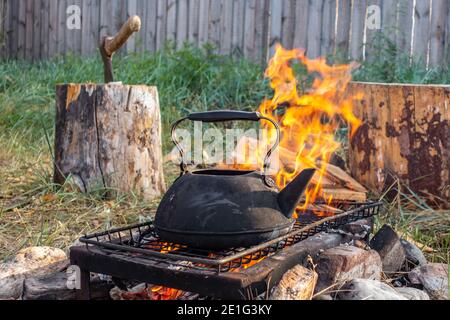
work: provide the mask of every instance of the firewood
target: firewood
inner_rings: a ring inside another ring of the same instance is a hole
[[[308,269],[300,265],[298,265],[293,268],[284,274],[278,285],[275,288],[271,296],[270,295],[270,300],[311,300],[314,292],[318,277],[316,272]]]
[[[330,180],[335,182],[338,186],[345,187],[351,190],[360,192],[367,193],[367,189],[343,170],[340,168],[336,166],[331,164],[327,164],[325,176]]]
[[[57,86],[57,105],[55,140],[55,159],[54,180],[56,184],[64,184],[68,177],[83,192],[89,192],[100,189],[109,189],[111,195],[133,193],[147,200],[160,196],[165,190],[165,185],[162,166],[163,160],[161,146],[161,125],[158,95],[156,87],[122,85],[121,83],[112,83],[104,85],[84,84],[66,84]]]
[[[346,189],[354,191],[358,193],[367,193],[367,189],[358,182],[342,169],[332,164],[328,163],[325,169],[325,173],[320,180],[320,173],[316,172],[311,181],[312,184],[316,184],[320,182],[322,188],[327,189]],[[282,154],[283,165],[289,170],[292,171],[295,164],[296,155],[291,151],[284,148],[280,147],[280,154]],[[316,165],[320,167],[323,164],[319,160]],[[361,198],[365,198],[360,195],[356,195],[352,197]],[[338,199],[341,200],[346,200],[344,199]],[[340,198],[338,196],[336,199]]]
[[[337,188],[333,189],[325,188],[327,189],[323,189],[323,191],[325,198],[329,198],[331,196],[333,200],[350,201],[363,202],[367,201],[367,197],[366,193],[362,192],[353,191],[348,189],[341,188]]]

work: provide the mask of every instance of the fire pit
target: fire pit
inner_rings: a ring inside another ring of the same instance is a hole
[[[225,250],[213,251],[165,242],[158,238],[152,222],[107,231],[85,236],[79,240],[86,246],[73,247],[70,252],[71,264],[79,266],[81,273],[81,282],[80,299],[90,299],[89,276],[90,272],[110,275],[115,279],[134,280],[168,288],[173,288],[214,298],[237,299],[250,299],[262,295],[273,287],[287,270],[300,263],[309,255],[314,255],[320,250],[335,246],[339,244],[333,234],[323,234],[313,237],[319,233],[334,229],[354,221],[378,214],[381,202],[354,203],[347,202],[334,205],[346,212],[324,218],[309,212],[300,216],[291,232],[283,236],[249,248],[232,248]]]

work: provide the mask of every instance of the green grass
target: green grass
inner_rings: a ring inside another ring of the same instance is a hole
[[[136,222],[140,217],[150,216],[154,212],[158,199],[151,203],[142,203],[132,196],[103,201],[94,195],[80,195],[68,184],[54,194],[51,157],[54,126],[55,96],[55,84],[60,83],[99,83],[103,81],[103,67],[99,57],[88,58],[70,57],[32,64],[21,61],[0,61],[0,182],[0,260],[13,254],[23,246],[32,245],[49,245],[66,248],[76,239],[84,233],[103,229],[111,224],[120,225]],[[163,125],[163,141],[165,154],[172,147],[168,134],[171,122],[190,112],[224,108],[244,110],[255,110],[263,99],[271,94],[267,81],[263,76],[265,67],[243,59],[238,60],[214,54],[211,47],[197,49],[187,46],[176,52],[169,43],[164,51],[153,53],[140,53],[114,58],[115,80],[130,84],[154,85],[158,87]],[[426,70],[418,60],[410,64],[403,58],[395,58],[393,47],[380,46],[380,53],[373,62],[362,64],[360,69],[355,71],[355,80],[377,82],[450,83],[450,74],[445,67]],[[400,206],[389,204],[388,214],[379,219],[380,223],[388,222],[419,240],[439,249],[433,258],[437,261],[448,261],[449,232],[435,223],[414,223],[413,212],[430,212],[420,208],[404,210],[404,200]],[[176,175],[176,166],[166,165],[165,172],[169,184]],[[304,76],[304,68],[299,67],[300,74]],[[434,235],[439,232],[439,238]]]
[[[114,58],[115,80],[130,84],[157,85],[159,93],[163,124],[166,134],[171,123],[181,116],[190,112],[211,109],[228,109],[255,110],[269,90],[263,77],[264,67],[245,60],[236,61],[231,58],[213,54],[211,48],[197,49],[187,46],[177,52],[169,44],[165,50],[154,54],[146,53],[133,54],[123,57]],[[71,56],[64,60],[57,59],[32,65],[24,62],[11,61],[0,63],[0,126],[3,130],[15,132],[22,129],[27,129],[21,135],[33,141],[42,137],[43,123],[46,130],[52,132],[54,117],[54,88],[56,83],[101,83],[103,79],[103,67],[99,57],[87,59]]]
[[[428,84],[450,84],[450,61],[443,65],[426,68],[426,61],[421,57],[416,57],[410,58],[408,53],[401,53],[396,46],[391,40],[380,33],[375,39],[370,47],[373,57],[368,61],[362,63],[360,68],[355,71],[353,76],[355,81],[372,82],[395,83]]]

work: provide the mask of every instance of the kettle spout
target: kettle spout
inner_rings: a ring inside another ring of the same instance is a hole
[[[278,194],[278,203],[283,213],[289,220],[292,216],[304,191],[309,183],[314,174],[316,169],[312,168],[310,169],[305,169],[291,182]]]

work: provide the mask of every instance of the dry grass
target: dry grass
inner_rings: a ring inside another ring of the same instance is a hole
[[[378,228],[387,223],[393,226],[396,231],[405,239],[412,241],[424,252],[430,262],[437,262],[450,263],[450,210],[435,209],[428,204],[424,198],[419,196],[405,185],[396,180],[386,191],[381,197],[385,202],[385,211],[377,218],[377,226]],[[389,194],[389,201],[387,199]]]
[[[0,143],[0,205],[0,262],[14,254],[23,247],[32,246],[52,246],[64,249],[68,249],[74,241],[84,234],[103,230],[115,226],[119,226],[141,222],[149,219],[154,215],[159,199],[146,203],[141,201],[132,195],[105,201],[96,193],[86,195],[78,194],[70,184],[58,189],[52,184],[52,163],[50,153],[44,141],[32,146],[12,137],[1,136]],[[166,175],[171,179],[176,175],[174,166],[167,166]]]

